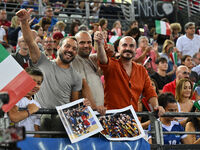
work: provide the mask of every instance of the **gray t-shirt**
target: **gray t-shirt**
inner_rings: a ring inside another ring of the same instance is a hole
[[[95,58],[97,60],[96,55],[90,55],[89,59],[87,59],[81,58],[78,54],[75,59],[72,61],[72,65],[75,70],[80,73],[81,77],[86,79],[87,82],[89,86],[96,104],[97,106],[102,105],[104,105],[104,89],[101,81],[99,72]]]
[[[49,61],[43,53],[41,53],[41,56],[37,64],[33,65],[37,67],[43,72],[44,76],[44,80],[42,84],[39,92],[35,95],[35,99],[39,102],[42,108],[55,108],[55,106],[58,106],[69,103],[70,101],[72,91],[80,91],[82,88],[82,79],[78,74],[71,66],[67,69],[60,68],[55,62],[56,61]]]

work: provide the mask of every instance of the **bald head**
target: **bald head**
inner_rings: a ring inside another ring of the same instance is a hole
[[[128,61],[132,61],[132,59],[135,55],[136,46],[136,42],[134,38],[130,36],[126,36],[122,38],[119,43],[118,51],[120,54],[120,56],[123,60]]]
[[[85,36],[89,36],[89,38],[93,39],[92,38],[91,35],[88,33],[90,32],[84,31],[79,31],[75,36],[75,37],[77,41],[81,38],[79,37]]]
[[[176,80],[179,81],[181,79],[185,78],[189,78],[190,72],[187,66],[182,65],[178,67],[176,71]]]

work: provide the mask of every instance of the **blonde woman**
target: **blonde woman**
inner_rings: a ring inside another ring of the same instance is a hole
[[[193,101],[191,99],[193,95],[193,85],[191,81],[191,80],[185,78],[180,80],[179,79],[178,85],[176,87],[175,99],[177,100],[178,110],[178,112],[190,112],[193,106]],[[188,118],[180,118],[180,117],[176,119],[179,121],[181,125],[185,126],[186,120]]]
[[[18,18],[19,17],[16,16],[12,17],[11,21],[11,25],[8,29],[8,43],[12,45],[12,46],[16,46],[17,44],[18,37],[20,37],[22,35],[21,30],[20,24],[18,20]]]
[[[170,57],[170,53],[171,53],[173,52],[178,50],[175,48],[174,47],[174,42],[170,40],[165,40],[164,45],[163,43],[162,54],[161,52],[160,57],[163,57],[167,59],[168,66],[167,75],[171,75],[175,74],[176,68],[177,68],[177,66],[173,64],[173,62],[171,58]],[[174,76],[173,78],[175,79],[175,75]]]
[[[180,31],[181,33],[182,28],[180,24],[181,23],[172,23],[171,25],[170,23],[170,27],[172,32],[170,39],[171,40],[175,43],[176,43],[177,39],[181,36]]]

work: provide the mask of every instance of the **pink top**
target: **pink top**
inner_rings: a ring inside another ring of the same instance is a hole
[[[156,62],[157,57],[155,51],[153,49],[149,52],[150,53],[146,55],[142,62],[142,66],[143,64],[148,57],[149,55],[152,60],[150,63],[147,63],[147,68],[150,68],[152,64],[152,67],[155,72],[156,70],[157,72],[157,67],[155,62]],[[142,55],[143,52],[141,48],[137,48],[136,50],[136,54],[135,58],[137,58]]]

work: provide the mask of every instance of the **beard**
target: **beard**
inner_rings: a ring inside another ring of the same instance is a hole
[[[65,52],[68,53],[71,55],[71,59],[66,60],[68,59],[64,59],[64,53],[59,53],[59,56],[61,60],[64,64],[68,64],[74,60],[75,56],[74,54],[70,52]]]
[[[131,50],[125,50],[121,53],[120,57],[126,60],[131,60],[135,55],[135,53]],[[126,53],[130,53],[132,55],[128,56],[123,56],[125,55],[122,55]]]
[[[84,58],[88,58],[92,50],[91,48],[81,48],[78,50],[79,57],[80,56]],[[88,49],[89,51],[90,52],[84,51]]]

